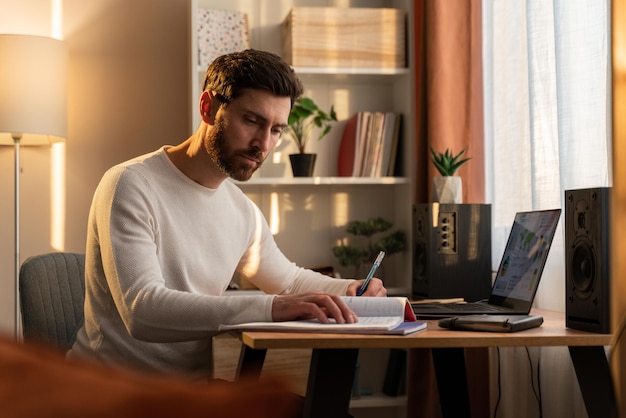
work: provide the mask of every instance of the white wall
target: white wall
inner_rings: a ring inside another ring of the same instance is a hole
[[[84,252],[87,216],[91,197],[103,172],[112,165],[139,154],[151,151],[164,144],[176,144],[189,135],[188,60],[188,0],[58,0],[62,9],[62,36],[69,48],[68,136],[66,146],[66,218],[64,251]],[[50,243],[50,149],[22,148],[20,261],[32,255],[55,250]],[[13,149],[0,146],[0,333],[13,333],[14,313],[13,292],[14,270]],[[16,33],[53,36],[53,0],[5,0],[0,3],[0,33]],[[36,101],[33,101],[33,115],[36,116]]]

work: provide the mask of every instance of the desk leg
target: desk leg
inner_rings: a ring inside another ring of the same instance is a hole
[[[616,403],[612,377],[604,349],[602,346],[570,346],[569,350],[589,418],[608,418],[617,416]]]
[[[345,418],[348,412],[351,392],[359,349],[314,349],[312,352],[304,410],[304,418]]]
[[[467,383],[467,378],[464,354],[464,348],[433,348],[432,352],[442,413],[443,417],[467,418],[471,417]]]
[[[235,376],[235,380],[238,380],[243,377],[254,379],[252,378],[258,379],[261,373],[267,350],[263,349],[253,349],[242,344],[239,361]]]

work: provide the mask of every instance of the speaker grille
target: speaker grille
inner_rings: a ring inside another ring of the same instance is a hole
[[[587,238],[581,237],[575,240],[572,251],[571,265],[573,290],[578,298],[585,299],[591,296],[596,274],[596,262],[592,244]]]

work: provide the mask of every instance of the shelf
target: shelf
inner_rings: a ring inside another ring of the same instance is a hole
[[[392,83],[399,77],[410,75],[409,68],[339,68],[317,67],[293,67],[294,70],[301,80],[322,80],[334,82],[348,82],[352,84],[357,84],[370,83],[373,79],[380,83]],[[198,66],[197,71],[198,84],[201,85],[206,72],[206,67]]]
[[[229,289],[225,291],[225,295],[232,296],[243,296],[262,295],[266,295],[263,291],[256,289]],[[408,288],[392,287],[387,288],[388,296],[406,296],[410,293],[410,289]]]
[[[404,75],[409,74],[409,69],[404,67],[402,68],[339,68],[317,67],[294,67],[295,72],[300,75],[328,75],[332,76],[341,75],[354,75],[377,76],[383,76],[387,75],[391,76]],[[206,67],[198,66],[197,71],[199,75],[204,75],[206,71]]]
[[[376,76],[381,75],[401,75],[408,74],[409,72],[408,68],[338,68],[316,67],[294,67],[295,72],[298,74],[309,74],[332,75],[339,75],[343,74],[348,75],[372,75]]]
[[[345,232],[344,226],[348,221],[379,216],[391,221],[395,227],[407,233],[407,250],[384,262],[384,282],[389,296],[412,297],[413,242],[411,238],[413,217],[412,208],[415,169],[414,152],[416,134],[414,97],[413,23],[407,17],[406,50],[406,68],[356,68],[293,66],[307,93],[324,109],[334,105],[342,124],[354,113],[360,111],[388,111],[402,114],[402,139],[398,153],[403,177],[338,177],[336,164],[342,125],[330,133],[333,140],[316,142],[314,151],[318,156],[315,177],[292,177],[289,167],[288,148],[277,149],[278,157],[255,173],[250,180],[242,182],[228,179],[245,193],[260,209],[269,224],[276,243],[288,259],[301,266],[335,265],[337,272],[347,278],[353,275],[352,267],[338,266],[330,250],[339,240],[360,241]],[[190,37],[190,109],[196,109],[202,87],[206,67],[198,65],[197,8],[239,10],[248,14],[251,48],[277,52],[281,50],[281,33],[277,31],[290,9],[315,4],[316,0],[288,0],[280,3],[270,0],[239,0],[235,2],[224,2],[220,0],[191,0],[192,11]],[[359,354],[364,361],[360,363],[359,372],[361,386],[370,390],[351,400],[349,406],[355,416],[400,418],[406,415],[407,396],[386,396],[381,390],[387,366],[387,351],[362,350]],[[312,350],[268,350],[264,368],[266,372],[279,372],[293,379],[296,393],[306,393]],[[241,343],[230,336],[215,339],[214,354],[221,378],[232,379],[235,374]],[[349,7],[392,7],[404,10],[408,17],[413,15],[414,2],[410,0],[349,0]],[[263,295],[263,291],[248,288],[247,283],[245,289],[225,291],[228,296]],[[199,112],[194,111],[190,119],[190,132],[194,132],[201,123]],[[331,6],[340,3],[332,0]]]
[[[399,296],[408,297],[411,293],[411,288],[409,287],[386,287],[388,296]]]
[[[364,395],[359,398],[355,398],[351,399],[350,404],[350,408],[361,408],[384,407],[393,407],[406,406],[407,398],[406,396],[393,397],[382,394],[375,394],[373,395]]]
[[[321,185],[390,185],[409,184],[410,180],[404,177],[382,177],[378,178],[360,177],[302,177],[298,178],[278,177],[257,177],[244,182],[229,180],[242,187],[249,186],[267,185],[270,186],[304,186],[308,185],[312,186]]]

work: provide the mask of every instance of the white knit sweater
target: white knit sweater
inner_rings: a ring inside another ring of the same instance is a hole
[[[164,148],[113,167],[103,176],[92,201],[87,232],[85,321],[68,356],[94,357],[109,363],[154,370],[210,375],[212,352],[211,338],[220,324],[271,320],[272,294],[299,293],[315,289],[344,295],[350,281],[334,279],[297,266],[288,260],[278,248],[261,212],[236,185],[226,180],[217,190],[203,187],[182,174],[168,158]],[[222,295],[236,270],[268,295],[232,296]]]

